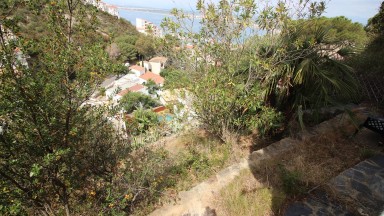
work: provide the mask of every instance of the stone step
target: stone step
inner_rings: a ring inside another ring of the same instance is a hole
[[[345,171],[331,180],[328,184],[331,189],[338,197],[349,200],[356,204],[358,209],[368,215],[379,215],[384,209],[384,155],[380,154],[368,159]]]
[[[284,215],[287,216],[298,216],[305,215],[328,216],[332,215],[337,216],[350,216],[354,215],[347,210],[343,205],[330,199],[327,194],[321,191],[317,191],[313,194],[312,194],[304,200],[299,202],[295,202],[286,209]]]
[[[353,206],[349,206],[355,213],[357,212],[361,215],[379,215],[383,214],[384,206],[384,155],[380,154],[364,161],[351,168],[344,171],[334,178],[329,181],[327,185],[330,189],[327,193],[321,191],[317,191],[307,197],[305,200],[291,204],[286,210],[284,214],[286,216],[311,215],[355,215],[342,204],[334,200],[342,200]]]

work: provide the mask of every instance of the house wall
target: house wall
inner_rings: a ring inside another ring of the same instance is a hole
[[[161,63],[155,62],[150,62],[151,67],[151,71],[154,73],[159,75],[162,68],[161,65]]]
[[[150,63],[146,61],[144,61],[143,66],[146,70],[147,71],[152,71],[152,68]]]

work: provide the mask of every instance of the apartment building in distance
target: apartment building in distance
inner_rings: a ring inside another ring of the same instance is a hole
[[[118,9],[117,7],[113,5],[107,4],[99,0],[85,0],[86,5],[87,4],[90,4],[98,8],[98,9],[118,18],[120,18],[119,14]]]
[[[147,34],[151,34],[155,36],[160,37],[162,36],[162,32],[160,28],[151,22],[147,20],[140,18],[136,18],[136,28],[138,31],[147,35]]]

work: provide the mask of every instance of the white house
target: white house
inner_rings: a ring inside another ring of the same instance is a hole
[[[129,93],[130,92],[137,92],[142,93],[148,95],[148,93],[147,89],[144,85],[138,84],[135,85],[129,88],[125,89],[121,91],[113,97],[113,100],[117,102],[125,95]]]
[[[131,66],[129,68],[130,72],[134,73],[138,78],[140,76],[143,75],[146,71],[147,70],[143,67],[136,65]]]
[[[116,6],[112,5],[107,5],[107,11],[105,11],[113,16],[115,16],[119,18],[119,14],[118,9]]]
[[[146,65],[144,61],[144,67],[147,66],[150,71],[154,73],[159,75],[162,69],[164,69],[166,65],[168,59],[165,57],[155,57],[151,59],[147,62],[147,64]]]
[[[106,93],[105,93],[107,97],[111,97],[113,98],[121,91],[136,85],[137,84],[141,84],[147,81],[139,77],[134,74],[127,74],[114,82],[110,87],[106,89]]]

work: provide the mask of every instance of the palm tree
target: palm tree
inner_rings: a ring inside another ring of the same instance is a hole
[[[332,44],[325,44],[328,29],[319,27],[312,37],[303,36],[301,27],[289,30],[283,33],[279,43],[268,49],[275,53],[269,55],[275,63],[274,71],[267,76],[263,83],[267,86],[266,96],[265,99],[267,104],[275,107],[286,114],[287,120],[291,119],[292,113],[301,106],[305,109],[315,109],[334,104],[353,101],[357,99],[358,93],[358,84],[354,76],[352,68],[329,56],[333,53]]]

